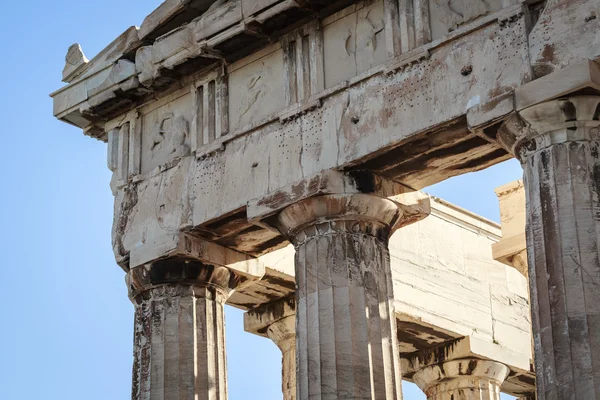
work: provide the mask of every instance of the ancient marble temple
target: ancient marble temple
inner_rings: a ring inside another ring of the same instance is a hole
[[[166,0],[137,27],[130,28],[89,61],[78,44],[69,47],[62,76],[66,85],[52,94],[56,118],[81,128],[86,135],[106,142],[115,203],[112,241],[116,260],[123,270],[135,312],[132,400],[227,400],[227,379],[224,305],[245,309],[245,330],[273,341],[282,351],[283,399],[401,399],[401,380],[414,381],[431,400],[498,400],[502,392],[529,399],[600,400],[600,65],[600,0]],[[523,164],[523,181],[499,189],[503,227],[419,191],[450,177],[483,169],[514,157]]]

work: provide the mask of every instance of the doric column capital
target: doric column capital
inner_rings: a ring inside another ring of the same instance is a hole
[[[251,333],[262,336],[267,336],[277,344],[280,349],[284,350],[280,344],[284,340],[295,338],[295,317],[296,309],[294,297],[287,297],[271,302],[249,311],[244,314],[244,330]]]
[[[409,354],[402,354],[402,371],[405,377],[414,381],[425,391],[429,387],[442,384],[453,379],[466,379],[471,382],[463,383],[477,394],[480,388],[478,382],[488,383],[489,388],[494,387],[500,388],[506,376],[500,378],[500,383],[494,377],[497,371],[510,371],[511,381],[507,383],[514,395],[532,393],[535,389],[534,375],[530,368],[530,354],[511,351],[507,348],[491,342],[489,338],[469,336],[443,343],[428,349]],[[451,391],[460,389],[461,385],[445,385],[445,390]],[[476,396],[472,399],[499,400],[499,397]],[[450,396],[446,393],[446,397],[428,397],[435,400],[449,400]],[[464,397],[458,396],[454,393],[455,400],[469,400],[473,397]],[[490,376],[488,374],[486,363],[491,363]],[[517,381],[517,388],[513,387]]]
[[[487,399],[494,400],[499,399],[499,389],[509,373],[509,369],[506,365],[493,361],[470,358],[471,359],[464,359],[447,361],[424,368],[414,374],[413,378],[415,382],[425,393],[429,399],[444,399],[452,397],[444,397],[444,395],[452,394],[462,390],[466,390],[473,393],[473,397],[459,397],[465,399]],[[485,397],[480,396],[485,393]]]
[[[226,301],[230,294],[242,281],[236,273],[223,266],[208,265],[196,260],[171,258],[159,261],[132,269],[126,276],[126,282],[128,287],[130,299],[134,302],[147,291],[162,286],[180,286],[179,290],[200,297],[205,297],[222,302]]]
[[[255,223],[265,225],[277,230],[290,239],[305,228],[347,229],[377,234],[387,237],[396,229],[424,218],[430,213],[429,196],[369,171],[355,171],[345,172],[329,170],[297,182],[290,186],[249,202],[248,207],[248,218]]]
[[[315,234],[323,234],[342,232],[367,234],[387,242],[392,232],[402,223],[404,214],[401,205],[392,200],[374,195],[358,193],[360,194],[335,194],[313,197],[303,200],[288,207],[278,215],[278,229],[296,244]]]
[[[528,267],[528,259],[527,250],[525,249],[520,252],[516,254],[512,257],[511,262],[514,268],[518,270],[521,274],[527,278],[529,278]]]
[[[395,399],[401,397],[401,374],[397,350],[396,327],[388,239],[395,229],[423,218],[429,214],[429,199],[426,195],[368,171],[341,172],[332,170],[302,180],[286,188],[249,202],[247,212],[249,219],[255,223],[267,225],[279,231],[295,245],[296,295],[297,399],[367,398]],[[290,333],[291,321],[287,321],[281,326],[268,333],[277,338]],[[291,358],[284,356],[284,365],[291,363]]]
[[[503,146],[523,163],[531,154],[555,144],[573,141],[600,139],[599,129],[600,77],[600,66],[591,60],[585,59],[516,88],[514,94],[514,112],[504,123],[499,130],[497,138]]]
[[[582,95],[580,96],[571,96],[547,101],[530,107],[520,111],[519,114],[529,126],[531,129],[528,133],[533,134],[537,136],[556,133],[557,132],[561,133],[558,137],[551,138],[558,142],[573,140],[579,140],[582,134],[575,134],[582,128],[594,128],[600,125],[599,117],[600,109],[600,96],[596,95],[587,96]],[[563,131],[566,135],[562,135]]]
[[[125,277],[130,297],[133,300],[139,295],[153,288],[165,285],[178,285],[192,287],[196,295],[201,295],[207,290],[220,295],[226,300],[234,290],[258,280],[264,275],[265,269],[264,265],[257,259],[241,253],[187,234],[176,235],[159,253],[136,255],[135,261]]]
[[[572,141],[600,141],[600,95],[579,95],[549,100],[526,108],[516,113],[504,123],[499,133],[499,139],[507,149],[524,163],[529,154],[539,151],[552,145]]]
[[[267,332],[268,337],[283,351],[289,351],[291,346],[295,346],[295,336],[296,332],[295,327],[295,315],[291,315],[283,318],[273,323],[268,327]]]

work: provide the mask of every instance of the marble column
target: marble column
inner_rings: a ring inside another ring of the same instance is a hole
[[[284,400],[296,400],[296,343],[295,320],[295,302],[293,297],[288,297],[279,299],[269,302],[249,311],[244,314],[244,328],[246,332],[269,338],[278,346],[282,353],[282,391]]]
[[[426,395],[428,400],[500,400],[500,388],[509,373],[509,368],[503,364],[493,361],[474,359],[463,359],[449,361],[426,367],[414,374],[413,378],[416,383]]]
[[[296,400],[296,345],[295,316],[288,316],[271,324],[267,330],[268,337],[278,346],[282,353],[282,391],[284,400]]]
[[[535,352],[538,399],[584,399],[589,400],[600,399],[600,146],[600,96],[567,96],[543,102],[521,110],[518,115],[506,123],[502,135],[506,137],[508,131],[515,139],[511,146],[515,155],[520,159],[523,167],[527,199],[527,246]]]
[[[312,197],[289,206],[278,215],[278,227],[296,247],[295,265],[296,275],[296,309],[297,393],[298,399],[401,399],[401,377],[397,344],[388,240],[395,227],[399,225],[403,215],[402,209],[395,201],[369,194],[343,194]]]
[[[227,383],[225,341],[224,305],[237,282],[236,275],[225,267],[206,265],[201,262],[177,259],[167,259],[132,269],[127,276],[130,297],[135,306],[134,354],[132,400],[223,400],[227,399]]]

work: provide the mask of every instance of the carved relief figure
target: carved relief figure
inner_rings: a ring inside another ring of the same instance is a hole
[[[178,117],[175,121],[172,133],[170,144],[171,153],[176,153],[178,152],[185,153],[186,149],[187,149],[186,140],[189,134],[189,129],[188,122],[182,117]]]
[[[463,16],[458,12],[452,9],[450,4],[452,0],[434,0],[435,4],[440,11],[441,15],[440,20],[445,26],[449,27],[449,31],[455,30],[463,21]]]
[[[356,35],[353,34],[353,29],[349,27],[344,46],[348,56],[355,55],[369,48],[373,52],[375,52],[378,46],[377,35],[384,31],[384,22],[382,18],[378,16],[373,16],[373,10],[369,10],[366,17],[358,19],[356,27]]]
[[[272,77],[273,73],[271,68],[264,64],[261,71],[250,75],[247,77],[245,82],[239,110],[239,117],[236,126],[242,126],[250,120],[248,117],[269,91],[268,83]]]
[[[490,8],[488,4],[483,0],[434,0],[434,3],[440,15],[439,19],[447,27],[449,32],[455,30],[461,25],[489,12]]]
[[[369,11],[364,19],[359,20],[357,28],[357,34],[359,42],[357,44],[357,51],[359,52],[370,47],[374,53],[378,47],[377,36],[378,34],[384,31],[384,22],[382,18],[372,14],[375,14],[374,9],[369,10]]]
[[[173,114],[167,114],[160,119],[153,127],[150,148],[152,152],[152,159],[159,159],[163,163],[168,161],[174,158],[184,156],[189,154],[189,148],[186,143],[186,140],[189,135],[189,126],[184,117],[180,117],[174,118]]]
[[[463,6],[462,8],[463,12],[463,23],[469,22],[469,21],[473,20],[478,17],[487,14],[490,10],[489,5],[483,0],[462,0]]]

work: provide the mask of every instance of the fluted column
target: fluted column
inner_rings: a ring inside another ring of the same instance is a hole
[[[296,400],[296,349],[295,316],[288,316],[271,324],[267,330],[268,337],[278,346],[282,353],[282,391],[284,400]]]
[[[135,306],[134,353],[132,400],[227,400],[227,384],[225,340],[224,304],[237,282],[235,274],[224,267],[206,265],[200,262],[175,259],[168,259],[132,269],[126,276],[131,298]]]
[[[284,400],[296,400],[296,343],[295,320],[295,303],[294,298],[289,297],[279,299],[262,305],[244,314],[244,329],[248,332],[265,337],[269,338],[278,346],[282,353],[282,391]]]
[[[414,382],[424,391],[428,400],[500,400],[500,388],[509,373],[509,368],[503,364],[493,361],[474,359],[462,359],[449,361],[426,367],[413,375]]]
[[[505,131],[513,133],[516,139],[512,149],[522,162],[527,198],[527,244],[535,353],[538,399],[600,399],[600,147],[600,96],[572,96],[544,102],[524,109],[504,127]]]
[[[296,292],[296,306],[297,399],[401,399],[401,376],[398,356],[388,240],[394,228],[402,219],[402,209],[393,201],[373,195],[360,194],[312,196],[285,209],[278,217],[280,230],[292,241],[296,249],[295,263],[297,287]]]

